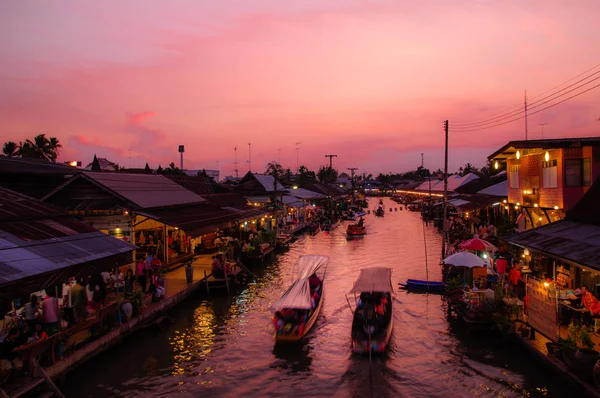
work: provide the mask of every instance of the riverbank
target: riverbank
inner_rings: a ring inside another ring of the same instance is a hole
[[[593,384],[582,379],[568,370],[566,365],[548,352],[546,344],[551,341],[538,333],[535,334],[535,339],[524,337],[517,333],[515,336],[520,345],[531,355],[539,361],[549,370],[553,372],[559,377],[571,386],[581,391],[586,397],[593,398],[600,398],[600,390]]]
[[[207,279],[211,278],[211,254],[195,256],[192,263],[193,275],[193,283],[187,283],[185,267],[179,266],[170,270],[165,275],[166,279],[164,299],[154,303],[150,294],[144,296],[144,305],[141,313],[127,321],[118,325],[99,337],[93,339],[93,328],[106,317],[116,316],[118,302],[113,302],[92,317],[93,321],[72,327],[78,331],[66,330],[70,337],[60,345],[67,347],[74,346],[79,347],[64,357],[57,359],[52,365],[42,367],[48,377],[55,380],[62,377],[70,371],[100,354],[136,331],[149,325],[158,320],[164,320],[168,318],[166,311],[170,309],[204,287]],[[23,396],[35,390],[43,382],[38,376],[28,378],[21,378],[15,383],[19,386],[6,385],[0,388],[0,396],[13,397]],[[44,355],[54,358],[58,343],[53,340],[48,342],[44,351],[40,351],[36,356]]]

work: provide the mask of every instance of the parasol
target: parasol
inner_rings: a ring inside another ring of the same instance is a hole
[[[477,238],[472,238],[474,239],[467,240],[459,244],[459,248],[466,250],[470,250],[491,251],[496,250],[495,246],[489,242],[485,240]]]
[[[482,267],[486,264],[484,260],[478,256],[469,252],[460,252],[449,256],[445,259],[443,261],[444,264],[460,267],[460,266],[469,268]]]

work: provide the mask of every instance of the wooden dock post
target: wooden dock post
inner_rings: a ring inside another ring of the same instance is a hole
[[[204,271],[204,278],[206,285],[207,293],[209,293],[209,288],[208,277],[206,273],[206,271]]]

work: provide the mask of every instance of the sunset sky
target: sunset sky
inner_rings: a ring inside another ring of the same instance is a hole
[[[280,158],[283,165],[296,169],[295,142],[300,142],[299,161],[312,169],[328,162],[324,154],[338,154],[333,164],[341,169],[356,167],[369,173],[406,171],[419,165],[422,151],[428,168],[443,167],[443,120],[450,120],[450,170],[468,162],[481,166],[486,156],[511,139],[525,139],[523,120],[490,129],[472,132],[452,131],[454,125],[476,121],[522,103],[525,89],[531,98],[599,64],[600,0],[514,0],[287,0],[4,1],[0,3],[0,64],[0,139],[21,141],[41,131],[58,138],[64,147],[59,160],[91,161],[94,154],[133,168],[178,162],[177,146],[184,143],[186,168],[220,168],[222,175],[233,175],[234,149],[237,145],[240,174],[248,171],[248,143],[252,143],[252,171],[264,172],[266,162]],[[540,138],[543,122],[545,138],[600,135],[600,88],[529,118],[529,138]]]

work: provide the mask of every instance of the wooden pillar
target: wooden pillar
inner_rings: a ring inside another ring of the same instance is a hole
[[[166,224],[164,224],[164,252],[165,264],[168,264],[168,228]]]
[[[135,220],[132,214],[130,217],[131,229],[130,227],[131,240],[131,244],[135,246],[136,245],[135,226]],[[136,255],[137,250],[133,250],[133,252],[132,259],[134,268],[135,268],[136,260]],[[135,276],[136,274],[135,269],[134,269],[133,268],[134,274]]]

